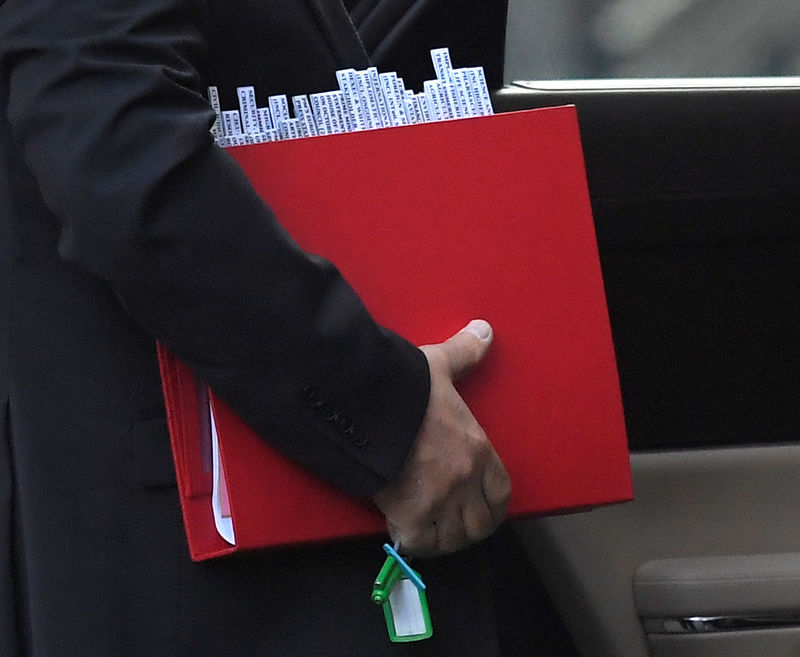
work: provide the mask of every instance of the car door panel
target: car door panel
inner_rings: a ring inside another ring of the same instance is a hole
[[[800,523],[796,519],[800,485],[800,324],[795,319],[800,308],[800,129],[800,80],[707,81],[685,87],[661,81],[626,83],[521,83],[508,86],[496,96],[500,111],[567,103],[577,106],[628,428],[635,501],[560,517],[520,520],[514,526],[581,654],[590,657],[698,657],[752,655],[778,657],[800,654],[800,617],[792,616],[797,568],[788,565],[800,549]],[[688,623],[680,633],[657,626],[665,619],[673,630],[685,619],[725,617],[726,627]],[[752,582],[787,565],[770,598]],[[671,587],[686,604],[670,608],[663,592]],[[665,582],[660,589],[644,585],[656,571]],[[718,575],[715,587],[701,581],[704,570]],[[689,567],[697,569],[695,579],[685,577]],[[722,567],[734,563],[742,568],[739,572]]]
[[[635,502],[565,516],[518,521],[515,527],[582,655],[597,657],[645,657],[648,644],[685,643],[690,641],[660,632],[645,636],[642,617],[654,618],[670,608],[636,605],[633,592],[638,569],[655,560],[738,555],[766,555],[790,553],[800,544],[800,523],[788,512],[800,497],[800,445],[761,446],[632,454]],[[726,612],[765,615],[776,610],[761,603],[750,608],[745,599],[746,587],[733,592],[729,607],[716,612],[705,604],[701,590],[695,591],[695,613],[703,615]],[[732,578],[722,578],[720,586],[734,585]],[[767,649],[757,654],[768,656],[776,653]],[[798,574],[790,569],[787,579]],[[698,637],[707,645],[709,638]]]

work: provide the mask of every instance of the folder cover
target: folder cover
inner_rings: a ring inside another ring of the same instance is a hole
[[[512,482],[511,515],[553,513],[631,499],[631,475],[618,377],[586,181],[575,107],[567,106],[393,128],[230,148],[254,186],[301,247],[335,262],[377,321],[419,345],[444,340],[476,316],[490,320],[496,337],[487,359],[458,387],[507,466]],[[215,531],[210,502],[211,483],[206,394],[186,367],[160,347],[162,376],[185,524],[192,556],[196,561],[240,550],[385,532],[382,516],[365,502],[353,500],[282,456],[249,429],[210,392],[237,545],[227,544]]]

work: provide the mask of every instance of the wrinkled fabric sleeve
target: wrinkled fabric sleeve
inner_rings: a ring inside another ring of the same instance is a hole
[[[215,117],[199,90],[198,64],[204,56],[203,23],[207,18],[202,3],[189,0],[8,0],[0,6],[0,73],[8,95],[7,113],[19,152],[38,183],[42,197],[60,224],[59,253],[63,258],[108,283],[128,312],[152,335],[193,368],[250,425],[288,455],[354,495],[369,495],[398,472],[423,419],[429,392],[429,375],[424,355],[414,346],[376,324],[333,265],[299,250],[229,156],[213,144],[208,131]]]

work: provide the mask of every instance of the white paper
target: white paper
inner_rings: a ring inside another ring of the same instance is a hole
[[[236,544],[232,517],[223,516],[221,499],[223,490],[226,490],[226,486],[223,469],[221,465],[218,441],[218,436],[213,409],[210,405],[209,407],[212,443],[212,507],[215,525],[218,532],[223,539],[232,545]]]

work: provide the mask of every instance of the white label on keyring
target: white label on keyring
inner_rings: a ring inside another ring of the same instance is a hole
[[[395,632],[398,637],[425,634],[426,628],[425,617],[421,603],[419,590],[409,579],[400,579],[393,587],[389,596],[389,602],[395,627]]]

